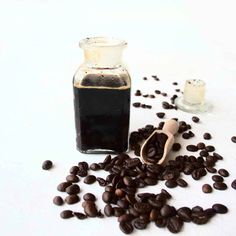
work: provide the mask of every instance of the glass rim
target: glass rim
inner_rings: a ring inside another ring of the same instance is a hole
[[[91,37],[83,39],[79,42],[79,44],[80,48],[84,49],[96,47],[123,47],[127,46],[127,42],[124,40],[116,38],[110,37]]]

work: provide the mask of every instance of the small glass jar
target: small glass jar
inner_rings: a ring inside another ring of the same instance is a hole
[[[78,69],[73,78],[76,135],[77,149],[84,153],[119,153],[127,151],[128,147],[129,120],[130,118],[130,93],[131,81],[130,76],[127,70],[122,64],[121,59],[123,50],[127,44],[125,41],[112,38],[95,37],[93,38],[87,38],[80,41],[80,46],[84,51],[84,55],[85,61]]]

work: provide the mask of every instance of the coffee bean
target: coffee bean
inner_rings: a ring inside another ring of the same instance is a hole
[[[161,91],[159,90],[155,90],[156,95],[157,94],[161,94]]]
[[[114,216],[119,217],[125,213],[125,210],[123,208],[119,207],[115,207],[113,208],[114,210]]]
[[[212,138],[210,133],[204,133],[203,138],[206,140],[210,140]]]
[[[164,112],[159,112],[155,114],[158,116],[156,117],[160,118],[164,118],[165,114]]]
[[[60,215],[61,218],[64,219],[72,218],[74,216],[72,211],[70,210],[65,210],[61,212]]]
[[[69,173],[70,171],[70,174],[76,175],[79,170],[79,167],[77,166],[73,166],[71,167]]]
[[[150,204],[147,203],[137,202],[134,204],[134,208],[137,212],[142,213],[148,213],[150,212],[152,208]]]
[[[93,175],[89,175],[85,177],[84,182],[86,184],[92,184],[96,181],[96,177]]]
[[[174,85],[178,85],[178,83],[176,82],[171,83]]]
[[[69,182],[64,182],[60,183],[57,187],[57,190],[61,192],[65,192],[67,187],[68,187],[73,183]]]
[[[144,94],[143,97],[147,98],[149,95],[148,94]]]
[[[71,174],[66,177],[67,182],[75,183],[79,182],[79,177],[75,175]]]
[[[53,164],[51,160],[45,160],[42,165],[42,169],[44,170],[48,170],[52,168]]]
[[[76,184],[72,184],[74,185],[69,186],[66,188],[66,192],[71,195],[76,194],[78,194],[80,191],[80,187]]]
[[[198,147],[194,145],[188,145],[186,148],[187,150],[191,152],[195,152],[198,151]]]
[[[160,218],[156,220],[155,225],[160,228],[161,228],[165,227],[167,223],[167,219],[164,218]]]
[[[215,151],[215,147],[211,145],[206,146],[205,148],[207,152],[211,152]]]
[[[63,197],[57,196],[56,195],[53,199],[53,203],[56,205],[60,206],[64,204],[64,202],[62,198]]]
[[[184,139],[189,139],[190,138],[190,134],[188,133],[183,133],[182,136]]]
[[[181,231],[183,224],[182,220],[178,217],[176,216],[172,216],[174,217],[169,218],[167,222],[167,227],[169,231],[173,233],[177,233]]]
[[[182,148],[181,147],[180,143],[174,143],[172,146],[172,151],[178,151]]]
[[[200,120],[198,117],[194,116],[193,115],[192,120],[193,122],[198,123]]]
[[[176,213],[175,209],[171,206],[167,205],[165,205],[160,209],[160,213],[162,217],[166,218],[172,216]]]
[[[205,209],[204,212],[209,218],[213,217],[216,213],[216,211],[212,208],[207,208],[209,209]]]
[[[147,225],[147,222],[144,220],[137,218],[133,221],[133,223],[134,227],[139,230],[141,230],[146,229]]]
[[[100,166],[96,163],[92,163],[89,168],[94,171],[100,170]]]
[[[80,198],[79,199],[78,195],[73,194],[71,195],[70,195],[65,198],[65,202],[68,204],[74,204],[78,202],[79,202]]]
[[[150,213],[149,220],[152,221],[156,221],[158,217],[159,213],[157,209],[152,209]]]
[[[233,182],[232,180],[231,187],[234,189],[236,189],[236,178]]]
[[[216,213],[224,214],[228,212],[228,208],[225,206],[221,204],[215,204],[211,207],[216,211]]]
[[[203,208],[199,206],[196,206],[192,208],[192,212],[193,214],[196,213],[203,212]]]
[[[205,148],[205,144],[201,142],[197,144],[198,149],[201,150]]]
[[[167,93],[163,92],[160,94],[165,97],[167,96]]]
[[[175,188],[177,186],[177,182],[175,180],[169,179],[171,180],[167,180],[165,183],[165,185],[169,188]]]
[[[120,222],[119,226],[121,231],[125,234],[131,234],[133,231],[133,227],[131,223],[129,222]]]
[[[176,92],[180,92],[180,89],[175,89]]]
[[[87,218],[87,216],[83,213],[79,212],[75,212],[73,213],[76,218],[82,220]]]
[[[109,204],[108,204],[104,207],[104,211],[105,215],[109,217],[114,215],[114,211],[113,207]]]
[[[135,96],[141,96],[141,91],[140,90],[136,90]],[[145,78],[146,78],[146,77],[145,76]]]
[[[143,77],[143,80],[147,80],[147,77]]]
[[[106,203],[112,202],[111,201],[113,197],[113,194],[110,192],[105,191],[102,195],[102,200]]]
[[[223,160],[223,157],[219,154],[214,152],[213,155],[213,156],[217,158],[217,160]]]
[[[229,172],[225,169],[219,169],[218,172],[221,176],[226,177],[230,176],[229,175]]]
[[[218,182],[223,182],[224,181],[223,177],[222,177],[219,175],[213,175],[212,178],[213,181]]]
[[[124,200],[120,199],[117,201],[117,205],[122,208],[125,209],[127,209],[129,206],[129,204],[127,200]]]
[[[89,168],[89,166],[87,162],[83,161],[81,162],[79,162],[78,165],[79,169],[81,169],[88,170]]]
[[[98,213],[96,206],[94,203],[95,202],[86,201],[86,203],[84,207],[84,211],[87,216],[92,217],[96,217]]]
[[[133,102],[133,107],[136,107],[137,108],[141,106],[141,103],[139,102],[135,102],[134,104]]]
[[[231,139],[232,142],[236,143],[236,136],[232,136]]]
[[[206,167],[207,171],[210,173],[216,173],[217,171],[215,168],[211,167]]]
[[[134,183],[131,177],[127,176],[126,175],[123,179],[124,184],[127,186],[133,186],[134,184]]]
[[[183,208],[179,208],[177,212],[177,213],[181,220],[185,222],[189,222],[191,221],[191,217],[192,213],[191,209],[187,207],[181,207]]]
[[[225,183],[219,182],[215,182],[213,185],[214,188],[218,190],[226,190],[227,189],[227,185]]]
[[[188,183],[183,179],[177,179],[176,181],[178,185],[178,186],[183,187],[187,187],[188,185]]]
[[[192,219],[192,222],[196,224],[201,225],[207,223],[209,219],[209,216],[204,212],[197,212],[199,213],[195,213]]]
[[[132,220],[133,218],[134,217],[130,214],[124,214],[118,217],[118,222],[128,222]]]
[[[95,198],[94,194],[90,193],[87,193],[83,195],[83,199],[86,201],[96,201],[96,196]]]
[[[204,184],[202,187],[202,191],[205,193],[211,193],[212,191],[212,187],[208,184]]]
[[[103,187],[107,185],[107,181],[104,179],[100,177],[97,177],[96,179],[99,184],[99,185]]]
[[[151,98],[155,98],[155,95],[152,94],[148,96]]]

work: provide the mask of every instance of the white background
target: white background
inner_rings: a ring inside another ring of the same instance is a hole
[[[70,167],[80,161],[85,160],[90,162],[103,160],[104,155],[84,155],[75,150],[75,139],[72,86],[72,76],[84,56],[78,46],[79,39],[90,36],[112,36],[126,39],[129,45],[124,56],[132,77],[133,91],[140,89],[145,93],[152,93],[156,88],[173,95],[174,90],[173,81],[179,81],[178,87],[182,88],[185,80],[191,78],[200,78],[207,82],[207,98],[215,106],[212,112],[200,115],[201,124],[193,124],[193,130],[197,136],[188,142],[196,143],[202,140],[202,134],[206,131],[212,133],[213,139],[206,143],[213,144],[224,157],[224,161],[218,162],[217,167],[225,167],[232,173],[225,181],[229,185],[236,176],[236,145],[230,141],[231,136],[236,135],[235,119],[236,115],[236,64],[235,1],[190,1],[164,0],[137,1],[74,0],[68,1],[23,1],[10,1],[0,1],[0,122],[0,235],[6,236],[25,235],[45,236],[50,235],[121,235],[115,218],[91,219],[84,221],[60,219],[59,214],[62,209],[72,209],[81,210],[80,204],[71,207],[65,206],[57,207],[52,204],[52,198],[57,194],[56,187],[59,182],[64,180]],[[235,220],[236,216],[235,191],[230,187],[226,192],[216,191],[208,195],[201,193],[202,183],[212,183],[211,176],[208,175],[198,182],[186,177],[190,186],[186,189],[176,188],[169,191],[174,195],[170,203],[177,207],[201,205],[206,208],[217,202],[225,203],[230,209],[227,215],[218,215],[206,225],[185,224],[180,235],[235,235]],[[131,118],[131,131],[150,123],[155,125],[159,121],[154,113],[161,110],[161,97],[151,100],[133,97],[132,101],[144,101],[154,106],[151,111],[132,109]],[[132,235],[171,235],[166,229],[159,229],[152,224],[146,231],[135,231]],[[178,117],[191,123],[191,115],[180,111],[167,111],[167,118]],[[100,196],[103,190],[96,184],[89,186],[81,185],[82,193],[90,191]],[[41,170],[41,164],[46,159],[52,159],[56,166],[49,172]],[[142,190],[158,193],[165,184],[161,183],[154,187]],[[161,81],[155,83],[150,77],[151,73],[158,75]],[[100,199],[97,203],[101,209],[104,205]],[[141,77],[147,75],[149,80],[145,82]],[[187,153],[183,147],[179,153]],[[106,176],[98,171],[97,176]]]

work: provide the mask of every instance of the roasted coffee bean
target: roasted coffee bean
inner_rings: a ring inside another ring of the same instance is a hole
[[[182,136],[183,137],[181,138],[188,139],[190,138],[190,134],[188,133],[183,133]]]
[[[159,213],[160,212],[156,209],[152,209],[150,213],[149,220],[152,221],[156,221],[158,217]]]
[[[155,98],[155,95],[152,94],[148,96],[151,98]]]
[[[160,94],[165,97],[167,96],[167,93],[163,92]]]
[[[147,98],[149,95],[148,94],[144,94],[143,97]]]
[[[150,178],[146,177],[148,178],[144,178],[144,181],[146,185],[152,186],[156,185],[158,181],[156,180],[158,179]]]
[[[133,231],[133,227],[131,223],[130,222],[126,222],[122,221],[124,222],[120,222],[119,226],[121,231],[125,234],[131,234]]]
[[[77,166],[73,166],[71,167],[69,173],[70,171],[70,174],[76,175],[79,170],[79,167]]]
[[[163,218],[160,218],[155,221],[155,225],[160,228],[161,228],[165,227],[167,223],[167,219]]]
[[[147,222],[144,220],[137,218],[133,221],[133,223],[134,227],[139,230],[141,230],[146,229],[147,225]]]
[[[186,148],[187,150],[191,152],[195,152],[198,151],[198,147],[194,145],[188,145]]]
[[[176,181],[178,185],[178,186],[183,187],[187,187],[188,185],[188,183],[183,179],[177,179]]]
[[[158,90],[153,91],[157,94],[161,94],[161,92],[162,91]]]
[[[150,204],[148,203],[136,202],[134,205],[134,209],[138,212],[143,214],[144,213],[148,213],[150,212],[152,208]]]
[[[103,187],[107,185],[107,181],[104,179],[100,177],[97,177],[96,179],[99,184],[99,185]]]
[[[218,175],[213,175],[212,178],[213,181],[218,182],[223,182],[224,180],[222,176]]]
[[[214,188],[218,190],[226,190],[227,189],[227,185],[225,183],[221,182],[215,182],[213,185]]]
[[[87,218],[87,217],[84,213],[78,212],[73,212],[74,216],[78,219],[82,220]]]
[[[186,207],[181,207],[183,208],[179,208],[177,212],[178,215],[182,221],[186,222],[190,222],[191,220],[192,212],[190,208]]]
[[[236,178],[233,182],[232,180],[231,187],[234,189],[236,189]]]
[[[206,140],[210,140],[212,138],[210,133],[204,133],[203,138]]]
[[[168,205],[164,205],[160,210],[160,213],[162,217],[166,218],[172,216],[176,214],[176,211],[174,207]]]
[[[86,169],[80,168],[77,173],[77,175],[80,175],[78,176],[83,177],[87,176],[88,173]]]
[[[102,200],[106,203],[110,203],[112,200],[113,196],[114,195],[110,192],[104,191],[106,192],[103,192],[102,196]]]
[[[74,216],[72,211],[70,210],[65,210],[61,212],[60,215],[61,218],[64,219],[72,218]]]
[[[232,142],[236,143],[236,136],[232,136],[231,139]]]
[[[169,218],[167,222],[167,227],[169,231],[173,233],[177,233],[181,231],[183,224],[182,220],[178,217],[176,216],[172,216],[174,217]]]
[[[84,183],[88,184],[92,184],[96,181],[96,177],[93,175],[89,175],[85,177],[84,182]]]
[[[67,187],[66,190],[67,193],[71,195],[76,194],[78,194],[80,191],[80,187],[76,184],[72,184],[72,185]]]
[[[78,195],[73,194],[71,195],[70,195],[65,198],[65,202],[68,204],[74,204],[78,202],[79,202],[80,198],[79,199]]]
[[[228,212],[228,208],[225,206],[221,204],[215,204],[211,207],[216,211],[216,213],[224,214]]]
[[[203,212],[203,208],[199,206],[196,206],[192,208],[192,212],[193,214],[201,212]]]
[[[96,198],[94,194],[90,193],[87,193],[83,195],[83,199],[86,201],[96,201]]]
[[[136,203],[136,200],[134,195],[132,194],[126,194],[125,199],[132,205]]]
[[[53,199],[53,203],[56,205],[60,206],[64,204],[64,202],[62,198],[63,197],[57,196],[56,195]]]
[[[116,189],[115,191],[115,195],[119,198],[120,198],[124,197],[126,193],[121,189]]]
[[[204,212],[198,212],[197,214],[196,212],[192,218],[192,222],[196,224],[201,225],[207,223],[210,217]]]
[[[146,105],[146,108],[151,109],[153,107],[150,105]]]
[[[100,166],[96,163],[92,163],[89,168],[94,171],[100,170]]]
[[[135,102],[134,104],[133,102],[133,107],[136,107],[137,108],[141,106],[141,103],[139,102]]]
[[[139,213],[132,207],[130,208],[129,208],[127,212],[132,215],[135,217],[133,218],[135,218],[139,217]]]
[[[114,215],[114,211],[113,207],[109,204],[108,204],[104,207],[104,211],[105,215],[109,217]]]
[[[226,177],[230,176],[229,175],[229,172],[225,169],[219,169],[218,172],[221,176]]]
[[[42,165],[42,169],[44,170],[48,170],[52,168],[53,164],[51,160],[45,160]]]
[[[60,183],[57,187],[57,190],[61,192],[65,192],[67,187],[68,187],[73,183],[69,182],[64,182]]]
[[[127,166],[127,168],[131,168],[137,166],[141,164],[141,162],[139,158],[131,158],[133,159],[129,159],[127,162],[126,168]]]
[[[134,183],[131,177],[127,176],[126,175],[123,179],[124,184],[127,186],[134,186]]]
[[[161,192],[162,196],[165,196],[166,199],[171,199],[172,197],[170,193],[164,189],[162,189]]]
[[[202,191],[205,193],[211,193],[212,191],[212,187],[208,184],[204,184],[202,187]]]
[[[75,183],[79,182],[79,177],[75,175],[71,174],[66,177],[67,182]]]
[[[205,144],[201,142],[197,144],[198,149],[201,150],[205,148]]]
[[[164,202],[164,200],[162,201],[163,200],[158,200],[154,198],[150,198],[149,197],[148,202],[152,207],[159,208],[161,208],[163,206]]]
[[[214,158],[215,156],[217,160],[223,160],[223,157],[219,154],[215,152],[213,154]]]
[[[87,162],[83,161],[78,163],[78,167],[84,169],[84,170],[88,170],[89,168],[89,166]]]
[[[178,85],[178,83],[176,82],[171,83],[174,85]]]
[[[182,148],[181,147],[180,143],[174,143],[172,147],[172,151],[178,151]]]
[[[216,211],[212,208],[207,208],[209,209],[205,209],[204,212],[209,218],[213,217],[216,213]]]
[[[160,118],[164,118],[165,114],[164,112],[159,112],[155,114],[158,116],[156,117]]]
[[[216,173],[217,171],[215,168],[211,167],[206,167],[207,171],[210,173]]]
[[[133,218],[134,217],[130,214],[124,214],[118,217],[118,222],[128,222],[132,220]]]
[[[194,168],[193,165],[189,164],[185,166],[184,171],[183,169],[184,174],[189,175],[193,172]]]
[[[175,89],[176,92],[180,92],[180,89]]]
[[[207,152],[211,152],[215,151],[215,147],[211,145],[206,146],[205,148]]]
[[[160,81],[160,79],[155,75],[153,75],[151,76],[155,79],[153,80]]]
[[[200,120],[198,117],[194,116],[193,115],[192,120],[193,122],[198,123]]]
[[[166,187],[171,188],[175,188],[177,186],[177,182],[175,180],[171,179],[169,181],[168,179],[165,183]]]
[[[139,219],[143,220],[148,223],[150,222],[150,217],[148,213],[142,213],[144,214],[140,214]]]
[[[170,109],[170,104],[169,103],[164,101],[163,103],[162,101],[162,107],[165,109]]]
[[[115,189],[113,186],[108,185],[108,186],[105,187],[105,191],[109,192],[114,193]]]
[[[129,204],[127,200],[123,200],[121,199],[117,201],[117,205],[122,208],[125,209],[127,209],[129,206]]]
[[[201,150],[199,154],[201,155],[199,156],[206,157],[210,154],[205,150],[202,150],[202,152]]]
[[[114,210],[114,216],[118,217],[124,214],[125,212],[125,210],[123,208],[119,207],[115,207],[113,208]]]
[[[98,213],[96,206],[94,203],[95,202],[91,202],[87,201],[87,203],[84,208],[84,211],[87,216],[92,217],[96,217]]]

